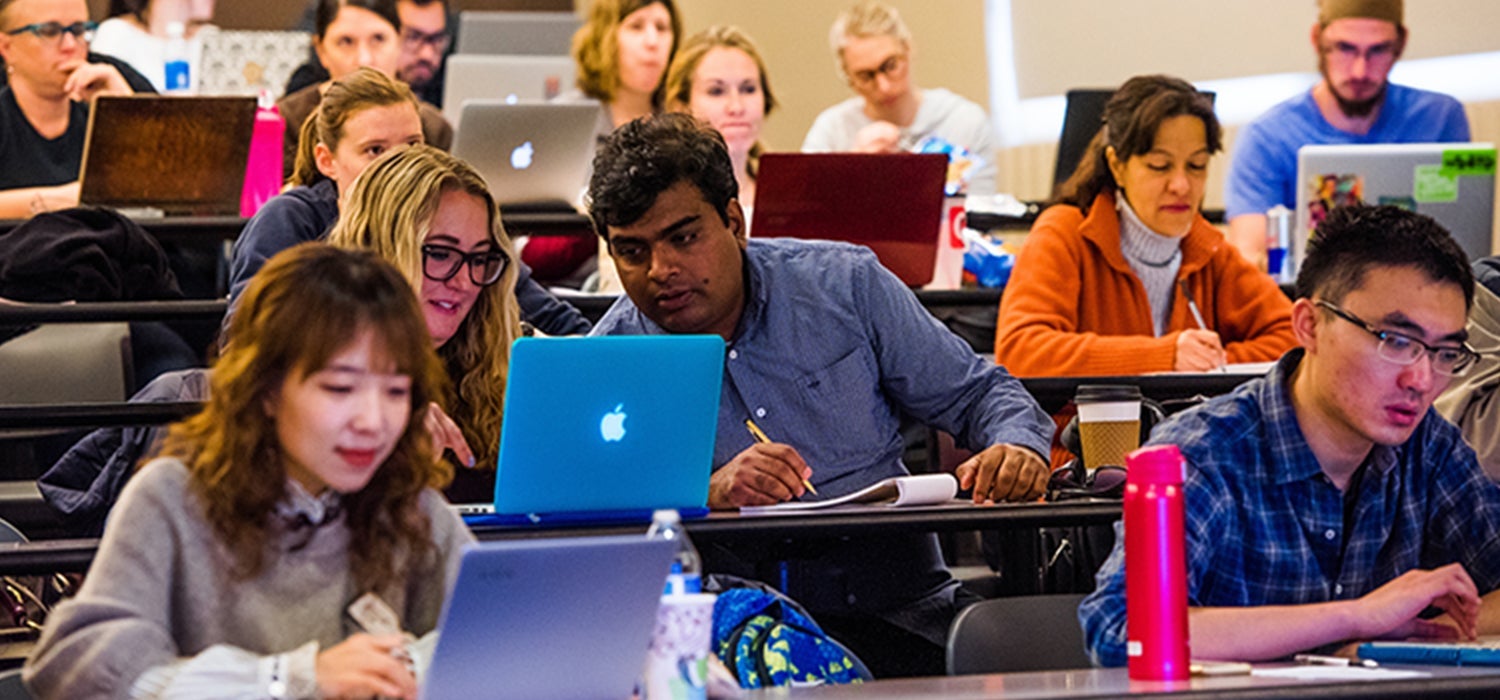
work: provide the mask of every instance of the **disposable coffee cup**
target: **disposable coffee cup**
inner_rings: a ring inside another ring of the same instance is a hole
[[[666,595],[662,597],[643,675],[645,700],[702,700],[706,698],[708,677],[708,659],[711,652],[713,617],[715,594]]]
[[[1128,385],[1080,385],[1074,395],[1078,413],[1079,434],[1085,468],[1091,472],[1101,466],[1109,465],[1124,466],[1126,455],[1140,446],[1140,414],[1142,399],[1139,387]]]

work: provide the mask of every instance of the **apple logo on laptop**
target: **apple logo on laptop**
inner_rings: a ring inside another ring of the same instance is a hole
[[[534,148],[531,142],[528,140],[513,150],[510,157],[510,161],[513,168],[517,170],[523,170],[529,168],[533,162]]]
[[[627,415],[622,409],[624,404],[618,404],[613,411],[605,414],[600,423],[600,434],[606,442],[617,442],[623,439],[626,433],[624,423]]]

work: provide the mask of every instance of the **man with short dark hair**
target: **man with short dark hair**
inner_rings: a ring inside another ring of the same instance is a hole
[[[397,71],[397,77],[408,84],[421,100],[437,106],[442,106],[446,60],[453,37],[449,22],[448,0],[397,0],[397,10],[401,22],[400,35],[402,45],[401,56]]]
[[[1297,150],[1304,145],[1442,142],[1469,141],[1469,127],[1461,104],[1450,96],[1389,83],[1388,74],[1405,49],[1408,33],[1403,21],[1403,0],[1318,0],[1319,16],[1310,35],[1323,79],[1309,91],[1282,102],[1244,127],[1237,139],[1226,183],[1225,203],[1230,239],[1246,257],[1264,269],[1266,261],[1267,210],[1278,204],[1293,210],[1296,205]]]
[[[1456,428],[1431,409],[1435,396],[1476,361],[1464,326],[1475,283],[1463,252],[1440,225],[1424,216],[1389,206],[1338,208],[1319,226],[1299,274],[1292,323],[1300,348],[1287,352],[1268,375],[1170,419],[1155,430],[1151,443],[1179,445],[1189,467],[1185,481],[1190,638],[1196,658],[1266,660],[1353,640],[1417,636],[1472,636],[1497,620],[1480,620],[1481,594],[1500,588],[1500,487],[1486,478]],[[1087,645],[1097,664],[1124,665],[1127,655],[1123,541],[1098,573],[1098,588],[1079,608]],[[1431,605],[1448,614],[1447,625],[1420,617]],[[1493,615],[1495,595],[1484,600]]]
[[[606,138],[594,162],[588,205],[597,230],[604,237],[627,294],[595,325],[594,334],[715,333],[728,343],[708,504],[716,509],[776,503],[809,496],[802,482],[809,479],[822,499],[850,493],[884,478],[906,474],[899,425],[903,414],[946,431],[978,454],[958,468],[960,482],[978,502],[1036,499],[1049,477],[1045,461],[1052,430],[1051,421],[1015,378],[980,356],[928,314],[910,291],[866,249],[845,244],[784,239],[748,239],[731,160],[719,133],[683,114],[668,114],[628,123]],[[941,672],[946,628],[959,607],[972,599],[946,571],[932,535],[858,537],[829,546],[818,558],[791,562],[781,571],[732,571],[781,582],[880,675]],[[711,572],[733,568],[721,547],[704,551]],[[746,427],[752,419],[774,442],[758,444]]]

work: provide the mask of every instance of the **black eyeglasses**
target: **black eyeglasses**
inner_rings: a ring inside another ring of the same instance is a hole
[[[1127,471],[1124,467],[1108,465],[1098,467],[1091,473],[1087,473],[1079,460],[1075,460],[1053,471],[1049,480],[1047,495],[1047,501],[1055,501],[1082,498],[1122,498],[1127,480]]]
[[[467,254],[455,247],[438,244],[425,244],[420,247],[423,258],[423,273],[426,278],[443,283],[453,278],[467,264],[470,279],[476,286],[488,286],[499,280],[509,263],[509,259],[503,252],[496,250],[487,250]]]
[[[66,25],[54,21],[52,22],[30,24],[4,32],[8,35],[14,36],[29,32],[44,40],[53,41],[60,41],[60,37],[64,34],[70,34],[77,40],[87,43],[93,40],[98,23],[91,21],[81,21]]]
[[[451,40],[451,34],[445,30],[435,33],[425,33],[415,29],[406,28],[402,30],[400,38],[407,49],[415,50],[424,46],[430,47],[440,52],[446,50],[448,44]]]
[[[848,73],[848,78],[853,85],[860,88],[866,88],[874,85],[877,78],[883,76],[893,80],[899,78],[904,72],[907,66],[907,56],[904,52],[889,57],[873,70],[862,70]]]
[[[1430,357],[1433,371],[1448,376],[1462,376],[1479,358],[1479,354],[1465,343],[1458,347],[1429,345],[1422,340],[1394,331],[1380,330],[1357,316],[1329,302],[1316,299],[1315,304],[1327,310],[1334,315],[1359,327],[1378,339],[1377,354],[1384,360],[1401,365],[1412,365],[1425,353]]]

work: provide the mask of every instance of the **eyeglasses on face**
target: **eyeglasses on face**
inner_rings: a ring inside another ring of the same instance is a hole
[[[1315,304],[1344,320],[1364,330],[1378,340],[1377,353],[1384,360],[1401,365],[1412,365],[1424,354],[1429,356],[1434,372],[1448,376],[1462,376],[1479,358],[1479,354],[1465,343],[1457,347],[1447,346],[1432,346],[1419,339],[1394,331],[1380,330],[1357,316],[1327,301],[1316,299]]]
[[[1323,53],[1331,59],[1344,64],[1352,64],[1362,58],[1369,64],[1383,64],[1395,61],[1396,47],[1393,43],[1383,43],[1365,48],[1349,43],[1340,41],[1323,44],[1322,49]]]
[[[407,49],[414,50],[424,47],[429,47],[439,51],[446,50],[447,46],[451,40],[451,34],[446,31],[431,33],[426,33],[413,29],[402,29],[400,37],[403,44]]]
[[[889,57],[876,68],[872,70],[853,71],[848,74],[849,81],[857,88],[866,88],[874,85],[876,80],[880,76],[884,76],[888,79],[896,79],[903,75],[907,67],[907,56],[904,52]]]
[[[7,35],[15,36],[29,32],[44,40],[51,41],[60,41],[60,37],[64,34],[71,34],[75,40],[87,43],[93,40],[98,24],[92,21],[81,21],[66,25],[54,21],[52,22],[30,24],[6,31]]]
[[[467,265],[470,279],[476,286],[488,286],[498,281],[510,262],[508,258],[503,252],[496,250],[486,250],[467,254],[455,247],[438,244],[425,244],[420,247],[423,258],[423,274],[426,278],[439,282],[445,282],[453,278],[461,268]]]

